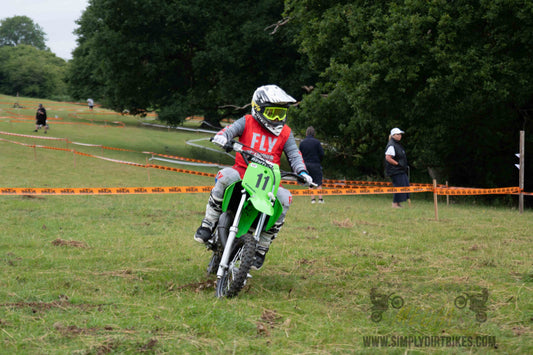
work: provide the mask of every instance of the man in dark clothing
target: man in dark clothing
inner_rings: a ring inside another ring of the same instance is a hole
[[[392,181],[394,187],[405,187],[409,186],[409,181],[407,173],[408,171],[408,164],[405,150],[399,142],[401,139],[404,132],[398,128],[393,128],[390,133],[389,141],[386,148],[385,156],[386,174],[391,177]],[[410,193],[395,193],[393,199],[392,207],[396,208],[403,207],[399,204],[409,199]]]
[[[44,126],[45,128],[45,134],[46,134],[49,127],[47,123],[47,115],[46,110],[41,103],[39,106],[36,113],[36,126],[34,132],[37,132],[40,128]]]
[[[313,182],[317,184],[317,189],[321,189],[322,182],[323,176],[322,171],[321,162],[324,156],[324,151],[319,140],[315,138],[315,129],[311,126],[306,129],[306,138],[302,140],[299,146],[299,150],[301,151],[305,164],[309,173],[313,179]],[[324,203],[322,195],[318,195],[319,203]],[[316,201],[314,195],[310,203],[315,203]]]

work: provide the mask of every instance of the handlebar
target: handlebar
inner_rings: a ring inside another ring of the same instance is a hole
[[[282,178],[289,177],[294,178],[298,183],[311,187],[311,188],[318,187],[318,186],[316,183],[312,182],[308,184],[306,179],[302,176],[293,172],[281,171],[281,176]],[[289,179],[287,180],[291,180],[293,179]]]
[[[269,160],[264,158],[263,154],[255,149],[240,142],[233,140],[229,140],[223,147],[215,142],[214,143],[219,146],[227,152],[234,151],[241,154],[246,163],[249,164],[249,158],[258,159],[265,163],[269,165],[274,164]],[[284,171],[280,171],[282,178],[288,177],[292,177],[299,183],[303,185],[307,185],[307,180],[304,177],[293,172]],[[307,186],[312,187],[317,187],[318,185],[314,183],[311,183]],[[210,138],[210,141],[213,142],[213,138]],[[247,150],[243,149],[247,147]]]

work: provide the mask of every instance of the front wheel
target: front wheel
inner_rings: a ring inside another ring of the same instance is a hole
[[[216,295],[219,298],[225,297],[230,298],[236,296],[244,286],[249,272],[254,262],[256,242],[252,235],[247,234],[242,237],[241,243],[237,243],[231,255],[229,264],[222,277],[217,280]]]

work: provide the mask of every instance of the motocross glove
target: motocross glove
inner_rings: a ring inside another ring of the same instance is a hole
[[[227,142],[227,138],[222,134],[218,134],[213,137],[212,142],[222,147],[224,147],[225,146]]]
[[[303,171],[298,174],[306,180],[306,181],[305,185],[308,186],[312,183],[313,183],[313,179],[312,178],[307,172]]]

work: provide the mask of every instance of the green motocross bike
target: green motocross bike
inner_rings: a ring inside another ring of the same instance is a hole
[[[222,206],[222,211],[211,239],[207,242],[207,246],[213,253],[207,269],[208,275],[216,273],[217,277],[216,290],[216,296],[219,298],[236,296],[246,284],[247,279],[251,277],[249,273],[255,260],[256,248],[262,231],[270,229],[281,215],[282,207],[276,196],[282,177],[288,177],[305,185],[306,179],[294,173],[281,171],[278,165],[264,158],[261,153],[239,142],[232,140],[223,147],[227,152],[232,150],[241,154],[248,165],[243,178],[227,187],[225,191]]]

